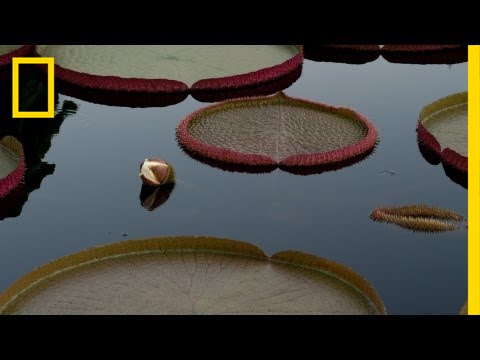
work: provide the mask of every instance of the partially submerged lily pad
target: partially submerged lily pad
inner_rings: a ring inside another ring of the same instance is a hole
[[[382,56],[390,62],[396,63],[417,64],[453,64],[465,62],[468,60],[468,46],[464,45],[384,45],[381,50]]]
[[[177,128],[177,137],[182,147],[191,152],[212,160],[241,165],[265,167],[279,166],[284,167],[312,167],[340,163],[369,152],[374,148],[377,140],[377,133],[372,123],[363,116],[352,110],[289,97],[282,93],[270,97],[250,98],[228,101],[201,109],[189,115]]]
[[[306,59],[320,62],[335,62],[353,64],[364,64],[376,60],[380,55],[380,45],[311,45],[304,45],[304,56]]]
[[[122,100],[126,100],[126,106],[162,106],[181,101],[192,91],[199,98],[217,95],[221,91],[231,92],[244,91],[261,84],[266,84],[296,71],[302,65],[303,55],[301,47],[291,45],[279,46],[252,45],[248,46],[223,46],[123,45],[104,45],[100,46],[88,45],[37,45],[37,53],[42,56],[54,56],[56,65],[55,76],[59,82],[59,88],[78,94],[82,97],[82,88],[87,98],[95,100],[95,96],[87,95],[90,90],[100,91],[100,101],[114,99],[116,105],[121,105]],[[118,98],[114,98],[114,93],[121,94]]]
[[[463,216],[455,212],[440,208],[432,207],[425,205],[408,205],[410,206],[390,207],[375,208],[369,217],[376,222],[385,222],[395,224],[401,227],[417,232],[432,232],[430,233],[458,230],[458,223],[464,220]]]
[[[0,314],[385,314],[384,305],[372,286],[359,275],[343,265],[315,256],[294,251],[280,252],[268,258],[262,250],[249,243],[215,238],[195,237],[174,237],[122,242],[88,249],[65,257],[44,265],[21,278],[0,296]]]
[[[0,140],[0,198],[6,195],[20,184],[23,178],[25,171],[25,162],[23,148],[19,141],[11,136],[6,136]]]
[[[462,92],[442,98],[430,104],[423,108],[420,114],[417,128],[418,140],[435,154],[447,165],[460,172],[468,173],[468,92]]]

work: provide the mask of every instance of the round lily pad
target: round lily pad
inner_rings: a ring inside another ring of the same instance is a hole
[[[56,65],[55,76],[58,81],[86,89],[93,89],[127,93],[131,95],[140,93],[155,94],[179,94],[191,92],[216,91],[224,89],[239,89],[268,82],[286,75],[297,68],[303,62],[303,53],[301,48],[292,45],[280,46],[263,46],[259,45],[243,46],[200,46],[146,45],[105,45],[101,46],[85,45],[37,45],[37,53],[42,56],[54,56]]]
[[[369,152],[374,148],[377,140],[377,132],[371,122],[358,113],[352,110],[290,97],[282,93],[269,97],[249,98],[227,101],[198,110],[182,121],[177,130],[177,137],[182,147],[207,159],[240,165],[266,167],[279,166],[283,168],[294,167],[312,167],[340,163]]]
[[[304,45],[304,56],[306,59],[320,62],[333,62],[353,64],[363,64],[374,61],[380,56],[380,45]]]
[[[464,45],[384,45],[381,50],[382,55],[387,61],[395,63],[418,64],[452,64],[464,62],[468,61],[468,46]]]
[[[417,128],[418,140],[433,153],[440,157],[443,163],[457,171],[465,173],[468,172],[468,92],[462,92],[442,98],[430,104],[423,108],[420,114]]]
[[[38,268],[20,279],[0,295],[0,314],[385,314],[385,306],[371,285],[359,275],[343,265],[315,256],[294,251],[279,252],[270,258],[261,250],[252,244],[224,239],[197,237],[175,237],[121,242],[89,249],[54,261]]]
[[[0,198],[6,195],[20,184],[23,178],[25,171],[25,160],[22,145],[13,136],[5,136],[0,142]]]

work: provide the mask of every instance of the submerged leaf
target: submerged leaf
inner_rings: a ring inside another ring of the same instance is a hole
[[[371,285],[359,275],[342,265],[316,256],[295,252],[281,252],[269,258],[256,246],[242,242],[215,238],[195,237],[176,237],[122,242],[93,248],[56,260],[37,269],[20,279],[0,296],[0,313],[7,314],[223,314],[385,314],[384,305]]]
[[[408,205],[410,206],[390,207],[378,208],[373,210],[370,216],[373,221],[392,223],[407,229],[420,232],[437,232],[457,230],[459,226],[447,220],[458,222],[463,221],[464,217],[458,213],[440,208],[432,207],[425,205]]]

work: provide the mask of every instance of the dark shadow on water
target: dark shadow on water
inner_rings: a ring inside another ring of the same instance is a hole
[[[380,49],[375,46],[361,46],[355,47],[353,44],[352,47],[341,47],[325,45],[304,45],[304,56],[306,59],[318,62],[328,62],[352,64],[363,64],[374,61],[380,57]]]
[[[26,163],[26,171],[22,184],[6,196],[0,199],[0,220],[11,217],[16,217],[20,215],[25,204],[28,200],[30,192],[40,188],[42,182],[45,177],[53,174],[55,170],[55,165],[44,162],[43,158],[50,148],[52,137],[59,132],[61,125],[67,116],[77,113],[77,105],[72,101],[66,100],[61,104],[59,103],[58,94],[55,94],[55,110],[56,116],[52,119],[24,119],[20,118],[14,119],[9,116],[2,116],[0,123],[0,138],[9,135],[13,136],[21,142],[24,148],[25,159]],[[20,92],[25,94],[23,108],[27,111],[35,111],[31,109],[41,109],[45,99],[41,93],[46,93],[46,87],[44,83],[38,82],[38,78],[34,76],[30,78],[25,78],[26,88],[22,87],[25,83],[22,83]],[[11,103],[8,110],[11,111]],[[2,90],[6,89],[2,86]]]
[[[391,63],[414,64],[422,65],[435,64],[454,64],[466,62],[468,61],[468,46],[450,49],[427,51],[387,51],[382,52],[382,57]]]

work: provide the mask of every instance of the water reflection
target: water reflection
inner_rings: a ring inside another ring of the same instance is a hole
[[[452,181],[466,189],[468,189],[468,173],[460,171],[444,162],[443,163],[440,156],[422,143],[417,136],[417,141],[419,150],[422,156],[429,164],[433,165],[437,165],[441,163],[446,174]]]
[[[375,151],[375,148],[362,154],[350,158],[346,160],[323,165],[311,166],[289,166],[275,165],[269,166],[265,165],[261,166],[255,165],[244,165],[229,163],[208,158],[196,152],[190,151],[177,141],[177,143],[184,153],[188,155],[191,158],[199,162],[224,171],[254,174],[270,173],[277,169],[296,175],[311,175],[340,170],[341,169],[352,166],[365,160]]]
[[[142,207],[149,211],[153,211],[165,203],[169,198],[175,186],[174,182],[160,186],[156,187],[146,185],[142,185],[140,194],[139,199]]]
[[[401,50],[401,45],[397,50],[395,46],[392,46],[392,51],[382,51],[382,57],[391,63],[414,64],[424,65],[431,64],[454,64],[466,62],[468,61],[468,46],[461,46],[453,48],[447,48],[439,50],[421,51]]]
[[[330,45],[304,45],[304,56],[306,59],[318,62],[330,62],[352,64],[363,64],[374,61],[380,57],[380,47],[377,45],[346,45],[342,46]]]
[[[42,182],[45,177],[54,173],[55,165],[43,161],[44,157],[50,148],[52,137],[58,133],[65,118],[77,112],[77,106],[73,101],[65,100],[60,105],[58,95],[55,93],[55,117],[51,119],[14,119],[10,117],[2,116],[0,123],[0,138],[7,135],[13,136],[21,142],[24,148],[26,164],[26,170],[23,182],[19,187],[0,200],[0,220],[11,217],[16,217],[20,215],[24,205],[28,200],[29,194],[33,191],[40,188]],[[32,72],[29,77],[25,76],[20,82],[20,110],[27,111],[41,110],[45,105],[47,89],[45,84],[40,79],[38,73]],[[5,87],[1,85],[2,93],[6,94]],[[2,98],[8,101],[9,96],[7,95]],[[8,108],[11,112],[11,99]],[[2,113],[6,112],[4,107]]]
[[[426,65],[429,64],[445,64],[449,65],[466,62],[468,61],[468,46],[460,46],[453,48],[449,48],[425,50],[412,50],[409,45],[404,45],[396,46],[390,45],[385,48],[381,48],[377,45],[304,45],[304,55],[306,59],[318,62],[328,62],[352,64],[363,64],[377,60],[380,56],[391,63],[412,64]]]

